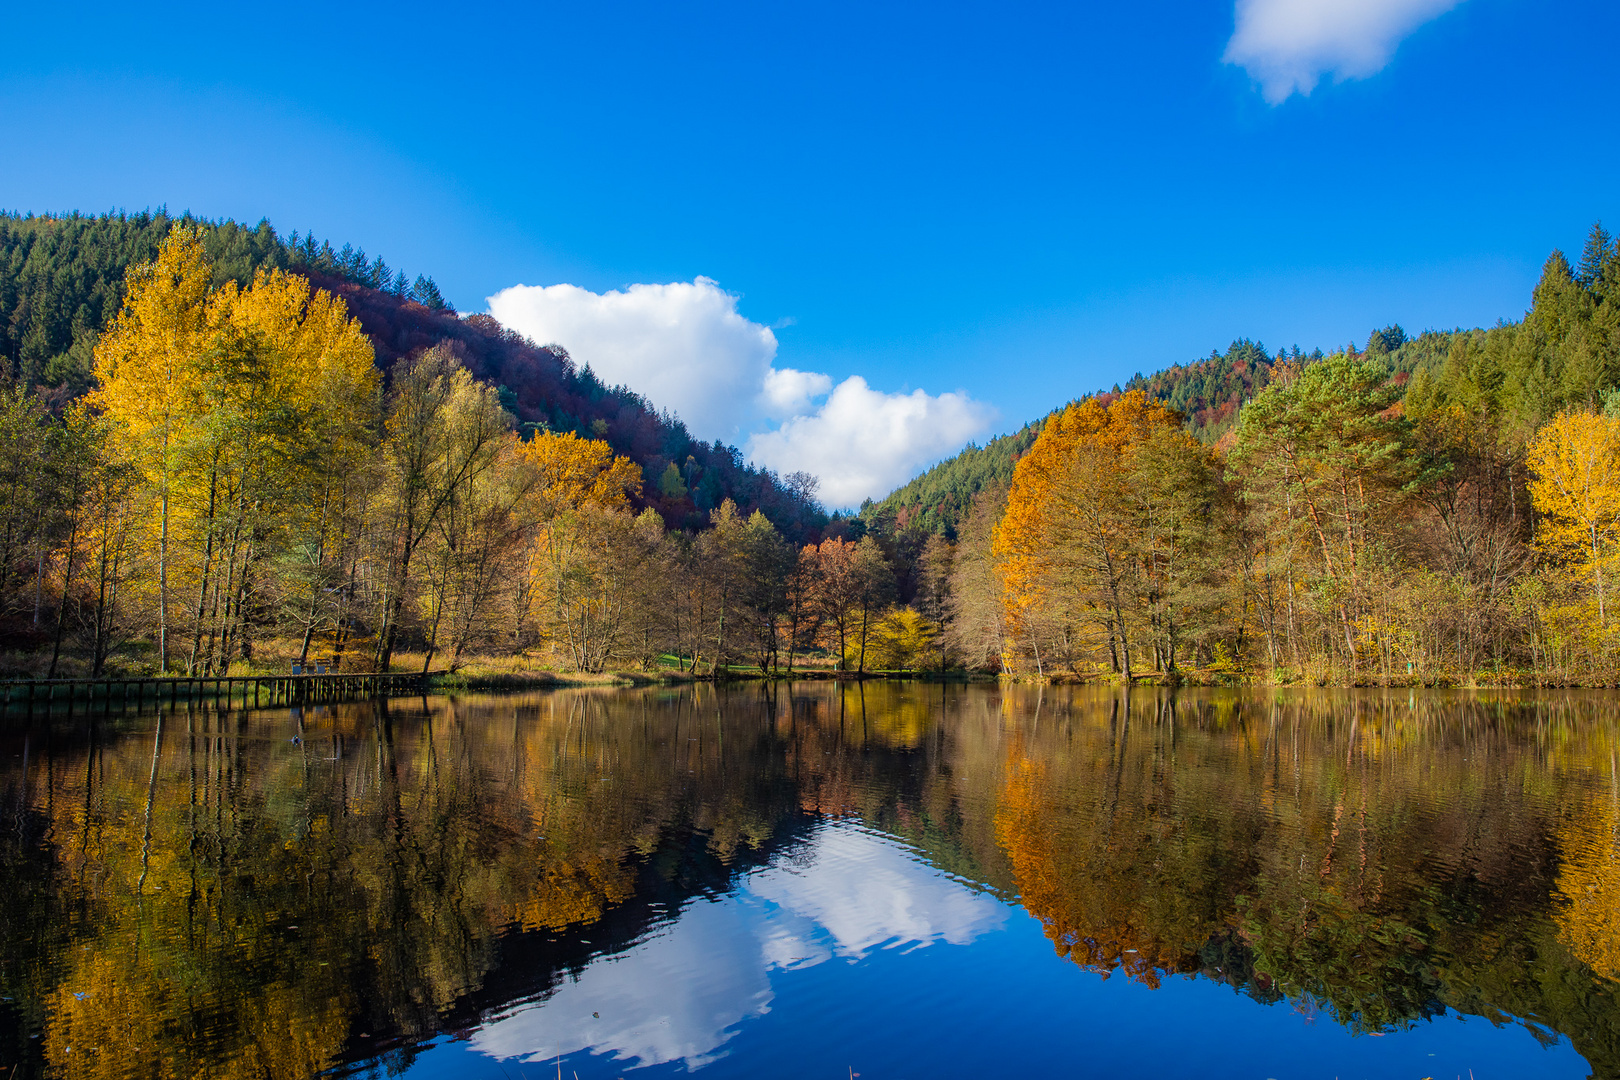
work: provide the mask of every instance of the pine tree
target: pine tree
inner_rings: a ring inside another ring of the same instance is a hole
[[[1591,227],[1584,245],[1580,262],[1575,274],[1575,279],[1582,285],[1590,288],[1602,278],[1605,269],[1615,257],[1616,251],[1612,236],[1602,227],[1601,223],[1594,223]]]
[[[443,310],[448,306],[436,284],[432,278],[419,275],[416,279],[411,292],[411,298],[432,310]]]

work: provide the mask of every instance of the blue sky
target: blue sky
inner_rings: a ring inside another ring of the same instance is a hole
[[[1516,318],[1551,247],[1576,248],[1593,219],[1620,221],[1613,51],[1620,14],[1611,3],[1560,0],[1211,0],[1150,4],[848,4],[350,5],[340,9],[14,5],[3,15],[8,59],[0,74],[0,207],[35,211],[157,206],[272,223],[355,244],[413,273],[429,272],[464,312],[513,286],[576,285],[578,294],[518,294],[538,334],[566,330],[597,368],[627,377],[668,369],[738,405],[697,424],[785,470],[796,461],[830,474],[835,492],[873,491],[971,436],[1009,429],[1072,396],[1254,336],[1271,347],[1340,345],[1392,320],[1412,331]],[[720,320],[666,357],[609,333],[634,286],[683,284],[686,292],[635,293],[645,326],[699,307]],[[781,369],[807,375],[772,404],[759,383]],[[824,444],[843,439],[851,453],[828,458]]]

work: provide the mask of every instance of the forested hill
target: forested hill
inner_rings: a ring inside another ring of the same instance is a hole
[[[994,438],[982,447],[972,444],[953,457],[929,469],[879,502],[862,507],[862,517],[870,522],[880,515],[891,514],[897,527],[953,535],[957,524],[964,519],[980,491],[1009,484],[1016,460],[1033,444],[1045,419],[1031,422],[1015,433]]]
[[[1305,367],[1325,357],[1321,348],[1306,354],[1296,347],[1271,355],[1262,343],[1244,338],[1233,342],[1224,353],[1212,350],[1208,358],[1165,368],[1150,375],[1134,374],[1123,390],[1140,389],[1184,415],[1186,430],[1205,443],[1213,444],[1234,427],[1240,406],[1268,385],[1274,366],[1287,361]],[[862,509],[864,519],[891,515],[897,525],[953,535],[980,490],[1009,485],[1018,458],[1031,446],[1045,421],[1042,417],[1014,433],[993,439],[983,447],[973,445],[930,469],[876,503]],[[1457,333],[1429,331],[1413,339],[1397,324],[1372,332],[1364,347],[1350,346],[1348,350],[1386,362],[1396,385],[1404,387],[1414,371],[1436,367],[1443,362]],[[1121,386],[1088,396],[1110,401],[1121,393]]]
[[[1234,426],[1240,405],[1267,386],[1273,366],[1284,361],[1306,366],[1325,357],[1321,348],[1307,354],[1296,347],[1270,356],[1262,343],[1245,339],[1234,341],[1224,354],[1214,351],[1205,359],[1188,364],[1177,364],[1148,376],[1137,373],[1124,387],[1128,390],[1140,388],[1184,415],[1189,432],[1211,445]],[[1429,331],[1410,339],[1399,324],[1372,331],[1365,345],[1358,350],[1353,342],[1345,350],[1383,359],[1397,385],[1404,386],[1413,371],[1440,362],[1449,350],[1454,332]]]
[[[396,361],[440,344],[449,347],[475,376],[500,388],[502,402],[522,423],[603,440],[641,466],[645,480],[643,504],[655,507],[672,527],[701,527],[724,499],[731,498],[745,514],[759,508],[790,538],[811,539],[827,519],[800,486],[795,490],[768,471],[746,465],[737,448],[694,440],[679,420],[627,388],[604,385],[588,368],[578,368],[563,349],[529,342],[486,315],[459,317],[430,277],[408,275],[347,245],[339,249],[294,232],[284,239],[266,220],[252,226],[172,216],[159,212],[51,216],[0,213],[0,367],[60,405],[83,393],[91,385],[93,353],[98,336],[122,304],[126,268],[152,258],[175,223],[200,225],[217,284],[230,280],[246,283],[260,266],[292,270],[342,297],[372,342],[380,368],[386,373]]]

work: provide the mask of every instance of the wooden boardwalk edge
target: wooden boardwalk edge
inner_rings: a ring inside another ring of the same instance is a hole
[[[425,690],[429,681],[440,672],[356,673],[233,676],[76,679],[41,679],[0,681],[0,709],[77,703],[137,705],[149,701],[241,700],[245,703],[271,705],[373,698]]]

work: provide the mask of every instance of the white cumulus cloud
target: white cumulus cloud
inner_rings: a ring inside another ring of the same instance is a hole
[[[827,395],[832,389],[832,379],[824,374],[783,368],[773,369],[766,374],[760,399],[767,414],[774,418],[786,418],[802,414],[811,408],[814,399]]]
[[[1223,59],[1244,68],[1259,83],[1265,100],[1278,105],[1294,93],[1309,94],[1323,75],[1330,73],[1341,79],[1365,78],[1383,69],[1401,41],[1420,26],[1459,4],[1462,0],[1236,0],[1235,29]]]
[[[488,298],[490,313],[504,325],[540,344],[559,344],[608,383],[625,385],[678,415],[695,437],[743,443],[750,460],[783,474],[803,470],[821,478],[820,498],[831,507],[853,506],[869,496],[878,499],[922,469],[986,431],[995,411],[961,393],[885,393],[855,375],[836,385],[827,374],[774,366],[778,342],[771,328],[751,321],[737,311],[738,297],[701,276],[691,283],[639,284],[598,294],[574,285],[512,286]]]
[[[787,420],[776,430],[753,434],[746,447],[750,458],[783,473],[805,470],[821,478],[821,499],[831,507],[851,506],[868,497],[881,497],[929,464],[950,453],[985,430],[995,417],[994,410],[962,393],[928,394],[919,389],[908,394],[886,393],[872,389],[861,376],[852,376],[840,383],[817,411]]]
[[[647,397],[655,406],[672,410],[699,438],[733,441],[751,416],[754,398],[760,393],[776,353],[777,339],[769,328],[749,321],[736,310],[738,298],[701,276],[691,283],[641,284],[600,294],[569,284],[509,287],[488,299],[490,313],[504,325],[541,344],[560,344],[607,383],[626,385]]]

